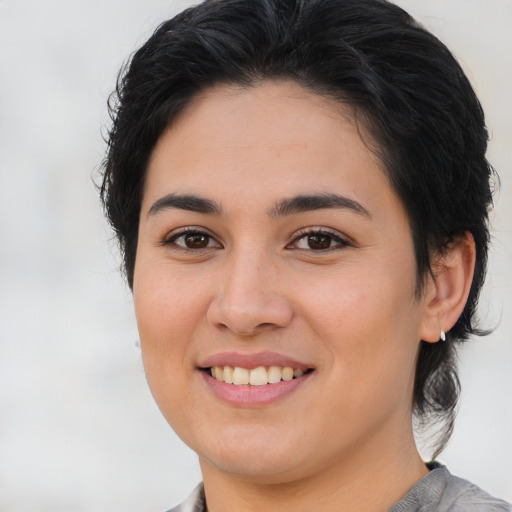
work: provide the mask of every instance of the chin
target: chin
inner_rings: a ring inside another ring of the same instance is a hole
[[[301,473],[304,463],[309,459],[304,450],[299,449],[300,443],[298,439],[290,439],[290,436],[283,436],[284,429],[270,429],[246,428],[239,426],[231,428],[227,427],[221,430],[222,433],[212,438],[208,436],[194,436],[195,440],[202,439],[200,443],[194,442],[188,443],[186,438],[182,437],[199,456],[202,467],[209,466],[224,473],[265,483],[284,483],[298,478],[298,467]]]
[[[304,477],[306,472],[304,466],[298,462],[291,459],[287,460],[264,451],[260,450],[259,454],[254,456],[245,456],[239,452],[226,454],[212,455],[208,457],[200,457],[200,462],[203,472],[205,471],[205,466],[209,466],[220,472],[234,476],[243,479],[249,479],[251,482],[263,484],[284,484],[299,480]]]

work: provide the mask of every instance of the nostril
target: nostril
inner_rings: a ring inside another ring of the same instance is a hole
[[[269,323],[270,322],[264,322],[266,323],[261,323],[261,324],[257,326],[257,328],[262,329],[269,328],[267,327],[272,327],[273,324]]]

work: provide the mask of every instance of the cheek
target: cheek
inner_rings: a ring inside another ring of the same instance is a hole
[[[336,299],[328,300],[328,294],[324,294],[324,301],[316,304],[316,314],[312,313],[311,324],[323,344],[323,353],[328,354],[325,360],[325,368],[328,381],[324,388],[326,392],[318,401],[319,410],[328,408],[332,415],[329,421],[338,428],[350,430],[362,425],[377,428],[398,411],[409,411],[413,389],[416,356],[418,344],[409,320],[403,312],[403,303],[399,304],[385,295],[372,293],[359,287],[359,291],[336,291]]]
[[[345,271],[308,280],[306,285],[296,291],[295,295],[301,297],[300,302],[305,316],[320,329],[330,333],[329,338],[336,338],[336,333],[347,342],[360,337],[373,328],[383,327],[392,320],[389,315],[400,302],[399,297],[393,297],[392,288],[385,278],[365,272],[358,272],[354,269],[348,267]]]
[[[332,362],[339,371],[334,373],[341,379],[371,385],[380,382],[384,387],[385,383],[409,381],[411,374],[414,370],[416,353],[419,341],[417,337],[420,318],[419,307],[414,300],[415,266],[402,261],[404,272],[395,266],[393,273],[384,267],[364,272],[347,271],[327,279],[314,281],[315,287],[302,290],[296,292],[306,299],[302,302],[303,312],[314,332],[318,333]]]
[[[172,272],[165,268],[158,268],[158,266],[150,266],[147,271],[141,270],[136,273],[133,292],[136,317],[142,344],[157,350],[175,352],[187,339],[202,314],[204,299],[201,293],[200,283]]]
[[[170,280],[167,274],[161,267],[150,265],[147,272],[139,268],[135,276],[133,292],[135,310],[141,344],[142,357],[146,376],[153,397],[166,418],[180,419],[183,408],[179,406],[181,400],[186,399],[188,392],[186,384],[186,374],[190,366],[187,356],[187,345],[192,336],[197,320],[192,306],[197,303],[192,292],[194,288],[185,284],[183,279],[177,278]]]
[[[133,294],[140,339],[142,356],[147,380],[154,398],[161,408],[173,408],[174,398],[185,392],[185,376],[191,365],[188,347],[200,318],[201,305],[195,284],[178,276],[170,277],[169,269],[165,269],[158,265],[149,265],[147,272],[139,268],[135,276]]]

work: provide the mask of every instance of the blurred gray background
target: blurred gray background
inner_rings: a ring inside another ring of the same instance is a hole
[[[106,102],[121,64],[148,37],[157,24],[193,2],[186,1],[134,0],[0,0],[0,512],[162,511],[184,498],[201,478],[194,454],[182,445],[160,415],[147,389],[140,358],[131,297],[118,272],[119,260],[112,236],[103,218],[92,178],[102,159],[105,147],[101,134],[108,125]],[[463,397],[455,433],[449,447],[440,458],[454,473],[469,479],[493,493],[512,501],[512,210],[512,98],[512,0],[401,0],[397,1],[436,34],[453,50],[473,82],[486,111],[492,140],[488,157],[500,173],[502,182],[493,223],[493,243],[488,282],[480,306],[485,325],[500,325],[494,334],[466,345],[461,358]]]

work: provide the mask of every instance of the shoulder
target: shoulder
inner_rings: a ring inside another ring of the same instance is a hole
[[[417,483],[389,512],[512,512],[512,506],[504,501],[493,497],[475,485],[466,480],[452,475],[447,468],[437,463],[430,464],[431,472]]]
[[[493,497],[475,485],[461,478],[454,476],[443,465],[435,464],[429,474],[415,485],[400,502],[395,505],[389,512],[512,512],[512,507],[509,503]],[[205,512],[204,484],[200,483],[194,490],[188,498],[180,505],[167,512]]]
[[[477,486],[470,482],[461,478],[452,475],[444,468],[447,474],[446,483],[446,487],[442,495],[439,505],[439,512],[500,512],[508,512],[512,511],[511,505],[504,501],[492,496]]]
[[[193,491],[190,495],[184,502],[166,512],[205,512],[206,509],[205,504],[204,492],[204,488],[201,482]]]

